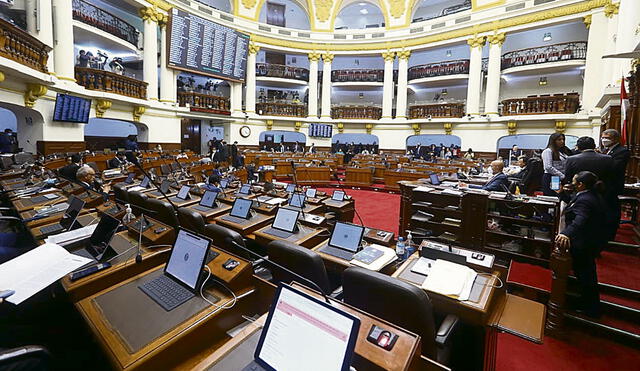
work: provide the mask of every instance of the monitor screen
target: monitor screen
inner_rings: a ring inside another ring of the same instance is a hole
[[[199,202],[200,206],[212,208],[214,207],[215,201],[218,195],[218,192],[212,191],[206,191],[202,197],[201,201]]]
[[[230,215],[236,217],[248,219],[249,213],[252,205],[252,201],[247,199],[241,198],[237,198],[234,202]]]
[[[313,188],[308,188],[305,193],[306,197],[311,198],[315,198],[317,193],[317,190]]]
[[[74,222],[84,206],[85,202],[77,197],[71,196],[69,207],[68,207],[59,223],[63,228],[67,229],[67,230],[71,228]]]
[[[91,100],[79,97],[58,93],[56,99],[53,117],[53,121],[58,121],[78,123],[88,123],[91,106]]]
[[[224,179],[220,181],[220,188],[223,189],[227,188],[229,181],[226,179]]]
[[[285,285],[280,285],[269,312],[268,318],[259,340],[254,357],[259,364],[269,370],[287,371],[304,369],[309,370],[349,370],[354,351],[360,323],[359,319],[352,315],[290,287]],[[315,344],[311,348],[308,344]]]
[[[306,196],[301,193],[293,193],[289,200],[289,205],[293,207],[297,207],[301,208],[304,207],[304,203],[306,198]]]
[[[289,232],[294,232],[299,215],[299,211],[291,209],[285,208],[279,208],[271,227]]]
[[[434,185],[440,185],[440,183],[441,183],[438,175],[434,173],[429,175],[431,184]]]
[[[98,254],[101,254],[108,245],[111,239],[116,232],[118,227],[120,223],[119,220],[107,214],[103,214],[99,222],[94,231],[90,237],[89,241],[91,246],[95,248]]]
[[[147,188],[149,187],[150,180],[149,178],[145,176],[141,182],[140,185],[140,187]]]
[[[364,231],[364,227],[353,224],[340,222],[336,222],[329,243],[329,245],[354,252],[358,250]]]
[[[335,190],[332,195],[332,200],[338,201],[342,201],[344,200],[345,192],[341,190]]]
[[[128,175],[125,181],[124,182],[125,184],[129,184],[133,183],[133,180],[135,176],[135,173],[128,173]]]
[[[294,184],[287,184],[286,188],[286,192],[291,193],[295,191],[296,185]]]
[[[172,249],[170,258],[165,267],[165,273],[171,276],[191,289],[196,290],[198,281],[205,262],[210,243],[208,239],[197,236],[184,230],[180,230]]]
[[[246,195],[250,194],[250,185],[248,184],[244,184],[240,189],[238,192],[240,194],[246,194]]]
[[[182,186],[179,192],[176,197],[182,200],[186,200],[189,196],[190,186],[186,185],[185,185],[183,186]]]
[[[171,183],[169,180],[163,180],[160,186],[160,188],[161,192],[166,194],[169,190]]]

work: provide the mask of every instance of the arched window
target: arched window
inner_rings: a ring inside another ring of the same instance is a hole
[[[471,9],[471,0],[417,0],[414,8],[411,22],[419,22],[452,14],[466,10]]]
[[[90,118],[88,123],[84,128],[84,137],[86,144],[86,148],[93,151],[102,150],[106,148],[115,149],[124,147],[124,139],[131,135],[138,136],[138,127],[132,122],[114,119]]]
[[[276,26],[304,30],[310,30],[310,25],[308,12],[305,6],[294,0],[281,0],[271,1],[267,0],[264,4],[260,12],[259,22]]]
[[[360,1],[346,5],[340,10],[335,20],[334,28],[337,30],[342,29],[355,29],[376,28],[385,26],[385,19],[383,13],[378,5],[370,2]]]

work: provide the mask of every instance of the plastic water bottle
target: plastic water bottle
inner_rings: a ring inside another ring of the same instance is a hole
[[[123,217],[122,221],[123,225],[129,225],[129,223],[135,219],[135,217],[130,206],[130,204],[126,204],[126,211],[124,216]]]
[[[399,259],[403,260],[404,259],[405,259],[406,250],[405,247],[405,241],[403,237],[399,237],[396,246],[396,253]]]
[[[411,256],[415,251],[414,245],[413,244],[411,231],[406,231],[408,232],[407,236],[406,245],[406,253],[407,257]]]

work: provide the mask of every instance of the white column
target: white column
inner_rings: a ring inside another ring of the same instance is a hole
[[[384,75],[383,90],[382,113],[382,119],[390,119],[392,116],[393,94],[394,89],[393,72],[393,67],[395,59],[395,52],[386,51],[381,54],[384,60]]]
[[[489,52],[488,71],[485,101],[485,114],[494,115],[498,115],[498,109],[500,92],[501,74],[501,62],[502,46],[506,37],[505,33],[496,33],[486,38],[489,43]]]
[[[323,63],[322,89],[321,106],[321,117],[327,119],[331,118],[331,66],[334,55],[328,52],[322,55]]]
[[[242,83],[238,82],[230,82],[231,91],[230,96],[230,106],[232,115],[241,115],[242,111]]]
[[[605,12],[603,13],[606,18],[606,27],[602,30],[603,32],[600,37],[605,44],[604,55],[615,54],[618,50],[617,46],[619,34],[617,34],[618,30],[618,16],[611,11],[606,11],[608,7],[604,7]],[[621,74],[620,70],[621,63],[620,59],[608,58],[604,60],[602,75],[604,86],[618,86],[620,85],[616,82],[621,79]],[[631,30],[625,30],[622,32],[631,32]],[[628,27],[625,24],[624,27]],[[598,14],[597,12],[594,17]]]
[[[157,41],[158,37],[157,32],[157,26],[158,17],[163,17],[163,15],[158,16],[158,12],[153,8],[142,8],[140,11],[140,15],[143,20],[143,75],[144,81],[148,84],[147,89],[147,98],[153,100],[158,100],[158,48]]]
[[[606,72],[605,67],[607,60],[602,58],[607,48],[608,40],[602,36],[607,34],[608,24],[607,19],[602,11],[598,11],[595,13],[585,17],[585,24],[589,29],[587,45],[587,51],[585,64],[583,90],[582,95],[582,106],[586,113],[595,112],[595,106],[603,93],[603,89],[610,83],[610,74]],[[602,77],[607,74],[607,78]]]
[[[72,2],[68,0],[53,0],[53,4],[55,11],[53,25],[56,37],[54,48],[54,64],[55,72],[59,79],[75,81],[74,76],[74,67],[75,63],[73,30],[72,15]]]
[[[308,53],[309,63],[310,64],[309,71],[308,94],[307,96],[308,100],[308,118],[318,118],[318,63],[321,57],[318,52]]]
[[[484,35],[479,37],[475,37],[468,40],[468,44],[470,47],[470,64],[469,71],[468,88],[466,104],[466,110],[467,114],[478,115],[480,108],[481,81],[482,57],[482,49],[485,44],[485,39]]]
[[[613,18],[617,18],[617,34],[616,51],[620,53],[632,51],[640,42],[640,1],[636,0],[621,0],[619,3],[619,10]],[[620,71],[618,74],[618,80],[623,75],[628,75],[631,70],[631,65],[632,59],[619,59]]]
[[[167,67],[167,27],[165,22],[160,23],[161,35],[160,65],[160,101],[168,103],[175,103],[177,100],[177,85],[173,70]]]
[[[36,4],[37,0],[25,0],[25,13],[27,25],[27,32],[32,35],[37,37],[37,16],[36,12],[37,6]]]
[[[27,21],[27,29],[30,34],[48,46],[53,47],[54,45],[53,39],[52,8],[51,0],[28,0],[25,2],[25,6]],[[53,51],[50,51],[47,66],[49,72],[54,72],[54,62]]]
[[[259,46],[252,42],[250,42],[248,55],[247,59],[246,78],[246,86],[245,109],[246,113],[250,115],[255,115],[256,93],[256,56],[260,48]]]
[[[404,120],[406,119],[407,103],[408,74],[408,63],[411,52],[404,50],[397,53],[398,59],[398,82],[396,106],[396,118]]]

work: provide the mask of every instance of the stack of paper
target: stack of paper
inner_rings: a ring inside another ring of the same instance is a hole
[[[65,232],[50,236],[44,242],[65,246],[84,239],[89,238],[98,225],[96,224],[91,225],[77,229]]]
[[[455,298],[461,301],[468,300],[477,274],[474,270],[465,266],[444,260],[438,259],[432,265],[428,276],[422,285],[423,289]]]

